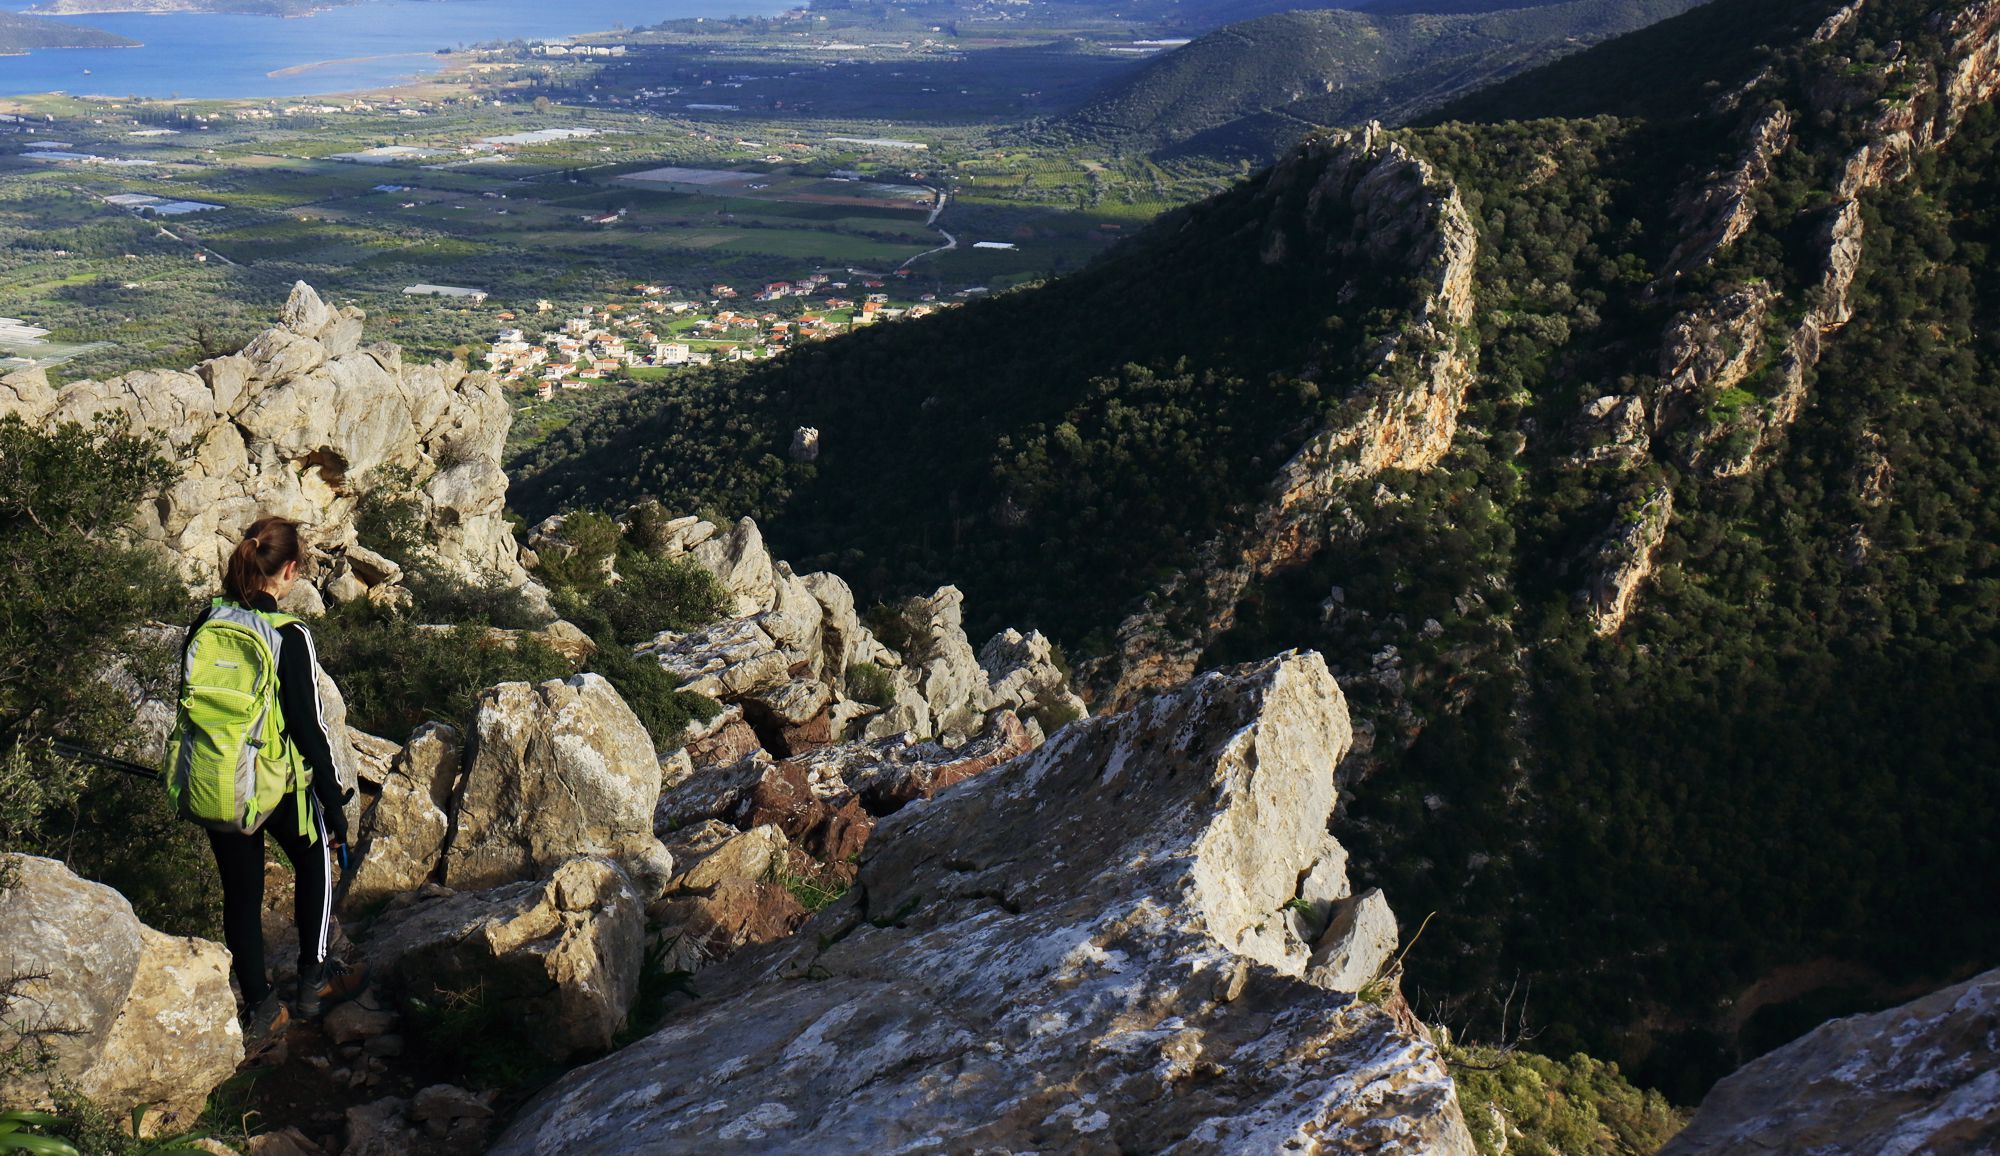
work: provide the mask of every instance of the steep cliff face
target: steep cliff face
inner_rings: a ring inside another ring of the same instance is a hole
[[[361,541],[358,525],[367,498],[398,504],[414,519],[407,531],[445,573],[468,582],[528,586],[511,531],[501,516],[508,484],[500,459],[512,413],[496,382],[456,364],[404,365],[398,346],[364,342],[363,313],[351,307],[335,310],[301,282],[285,304],[279,326],[260,335],[240,352],[208,360],[188,371],[140,370],[104,382],[78,381],[53,390],[39,371],[16,372],[0,384],[0,411],[39,425],[120,416],[137,432],[157,435],[182,469],[180,481],[159,500],[137,511],[136,532],[174,555],[191,587],[213,591],[243,528],[260,515],[282,516],[304,522],[313,559],[312,586],[299,587],[297,608],[314,609],[326,598],[398,599],[401,568]]]
[[[1046,747],[882,821],[852,893],[791,939],[703,974],[703,994],[651,1036],[567,1077],[533,1102],[493,1150],[502,1153],[637,1148],[660,1152],[1021,1151],[1320,1152],[1472,1152],[1449,1077],[1425,1034],[1385,1008],[1314,983],[1316,959],[1368,955],[1349,972],[1371,978],[1384,968],[1387,947],[1351,909],[1372,896],[1352,897],[1342,848],[1326,831],[1348,727],[1340,692],[1318,656],[1290,654],[1253,667],[1209,674],[1128,714],[1074,724]]]
[[[1339,498],[1348,487],[1388,470],[1429,470],[1450,450],[1478,353],[1471,327],[1477,234],[1455,189],[1422,159],[1372,126],[1309,144],[1276,166],[1266,182],[1265,196],[1280,202],[1316,172],[1305,196],[1308,222],[1318,220],[1320,203],[1338,201],[1354,214],[1373,260],[1410,269],[1426,290],[1412,315],[1372,352],[1352,397],[1285,463],[1251,516],[1202,547],[1197,565],[1173,577],[1147,599],[1152,607],[1119,625],[1116,654],[1086,672],[1105,702],[1128,705],[1139,693],[1178,683],[1193,674],[1203,650],[1233,623],[1238,600],[1250,583],[1312,558],[1339,520]],[[1263,246],[1266,263],[1284,260],[1296,242],[1274,225]],[[1325,246],[1308,225],[1307,239]]]

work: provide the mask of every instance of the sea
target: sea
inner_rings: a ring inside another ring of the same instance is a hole
[[[143,42],[139,48],[38,50],[25,55],[0,57],[0,97],[49,92],[193,100],[307,96],[372,89],[437,71],[447,63],[436,50],[511,39],[549,39],[683,18],[772,15],[799,5],[799,0],[466,0],[367,0],[297,18],[224,14],[98,14],[56,18],[114,32]],[[19,12],[29,4],[0,0],[0,7]]]

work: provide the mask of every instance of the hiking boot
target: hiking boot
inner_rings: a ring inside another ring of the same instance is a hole
[[[302,976],[295,1008],[300,1018],[316,1018],[329,1006],[348,1000],[361,992],[367,986],[368,972],[367,966],[354,967],[336,958],[330,958]]]
[[[290,1022],[290,1010],[275,988],[254,1008],[244,1012],[243,1029],[246,1059],[256,1058],[269,1051],[281,1041]]]

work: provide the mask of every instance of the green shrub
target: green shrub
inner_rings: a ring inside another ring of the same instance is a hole
[[[1526,1052],[1505,1052],[1497,1048],[1448,1046],[1446,1050],[1467,1125],[1480,1152],[1490,1154],[1505,1152],[1512,1156],[1638,1156],[1655,1152],[1685,1126],[1685,1119],[1655,1091],[1641,1091],[1626,1080],[1616,1065],[1578,1053],[1565,1062]]]
[[[371,548],[406,567],[417,565],[428,549],[422,522],[422,502],[418,495],[414,474],[408,467],[386,466],[369,474],[356,508],[356,530],[359,538]]]
[[[622,581],[598,589],[589,599],[602,615],[615,644],[630,645],[646,641],[662,630],[685,631],[714,622],[730,610],[730,595],[710,572],[687,558],[662,559],[638,550],[623,550],[617,566]]]
[[[145,922],[173,934],[214,934],[218,905],[206,844],[198,829],[175,818],[157,785],[114,772],[80,766],[50,754],[46,740],[62,737],[93,749],[149,761],[159,752],[143,748],[133,724],[131,691],[169,698],[176,647],[138,632],[147,620],[192,618],[185,589],[159,553],[130,540],[132,510],[170,485],[177,474],[155,439],[134,435],[121,419],[35,431],[13,416],[0,419],[0,849],[58,857],[78,873],[124,892]],[[103,677],[113,667],[124,672],[125,688]]]
[[[605,585],[604,565],[615,556],[623,533],[617,523],[607,515],[591,510],[577,510],[565,514],[560,534],[561,540],[570,547],[570,552],[550,549],[538,559],[537,572],[544,582],[553,588],[565,587],[588,593],[600,589]]]
[[[849,667],[846,673],[847,695],[856,701],[885,709],[895,701],[895,684],[893,675],[887,670],[873,662],[861,662]]]
[[[489,636],[488,627],[468,621],[442,629],[421,630],[403,618],[363,601],[334,609],[313,625],[321,662],[338,683],[347,702],[350,726],[400,743],[425,721],[440,720],[463,726],[470,717],[480,690],[512,680],[535,682],[568,676],[575,669],[568,660],[533,637],[520,637],[511,646]]]

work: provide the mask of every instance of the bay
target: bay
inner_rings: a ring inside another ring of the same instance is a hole
[[[366,90],[437,71],[448,62],[436,50],[499,40],[554,38],[683,18],[776,14],[796,4],[785,0],[450,0],[371,0],[298,18],[204,13],[141,14],[111,13],[57,18],[114,32],[143,42],[139,48],[53,49],[0,58],[0,95],[14,96],[46,92],[189,99],[291,97]]]

